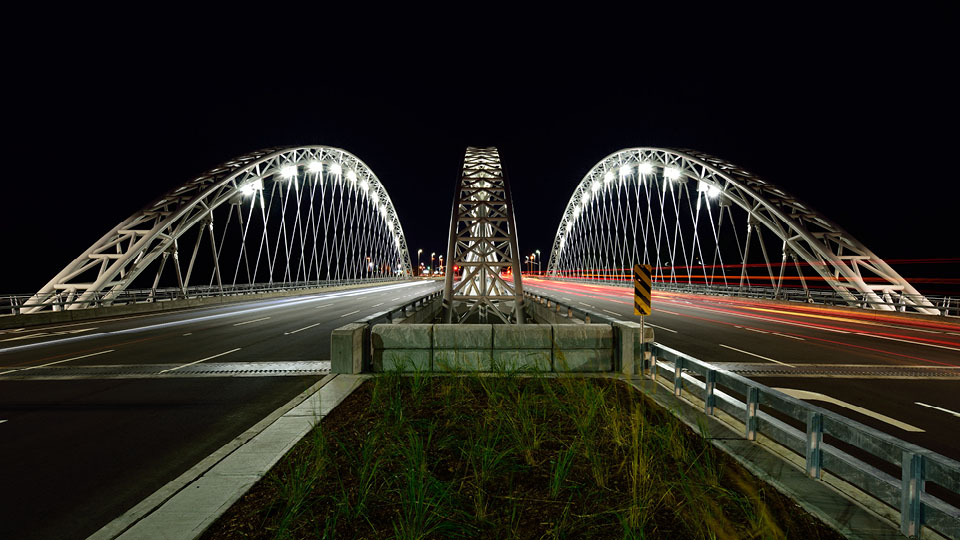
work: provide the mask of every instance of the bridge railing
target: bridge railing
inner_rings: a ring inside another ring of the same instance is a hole
[[[674,395],[702,405],[705,415],[717,415],[720,410],[743,427],[745,439],[755,441],[761,436],[771,439],[797,455],[809,477],[822,480],[824,471],[857,488],[900,513],[901,532],[907,536],[920,537],[920,526],[926,526],[952,538],[960,538],[960,508],[928,492],[928,488],[953,501],[960,501],[960,462],[897,438],[828,410],[815,406],[744,377],[657,343],[647,345],[651,361],[643,367],[644,375],[672,387]]]
[[[851,306],[851,300],[840,295],[832,290],[781,288],[757,286],[735,286],[654,282],[653,286],[654,290],[717,296],[729,296],[760,299],[779,300],[835,306]],[[880,309],[887,307],[894,311],[905,312],[910,308],[908,301],[919,302],[922,298],[930,301],[942,316],[960,316],[960,297],[928,295],[903,295],[896,301],[870,299],[856,292],[851,292],[854,305],[864,309]],[[592,283],[629,288],[633,286],[632,281],[612,279],[558,278],[554,277],[550,280],[580,283]]]
[[[92,300],[85,300],[81,302],[70,300],[62,293],[52,303],[38,304],[34,295],[20,294],[0,294],[0,314],[20,314],[23,309],[41,305],[51,307],[53,311],[61,311],[77,304],[91,304],[87,307],[101,307],[108,306],[222,296],[233,296],[259,294],[351,285],[380,283],[384,282],[401,281],[407,278],[388,277],[363,279],[307,281],[282,283],[247,284],[221,287],[204,285],[188,287],[184,290],[174,287],[151,289],[125,289],[115,298],[107,300],[104,293],[97,293]]]

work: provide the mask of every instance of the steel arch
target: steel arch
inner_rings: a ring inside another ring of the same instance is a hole
[[[652,174],[669,172],[678,179],[694,179],[709,189],[718,190],[720,198],[732,202],[747,212],[752,224],[762,224],[783,240],[785,254],[788,250],[802,258],[840,295],[851,304],[859,303],[854,293],[859,293],[880,309],[892,310],[891,304],[897,303],[927,314],[939,314],[939,310],[885,262],[838,225],[785,191],[739,167],[716,157],[695,150],[645,147],[621,149],[609,155],[594,166],[579,183],[567,205],[558,228],[547,269],[547,276],[556,277],[560,258],[568,236],[597,183],[601,185],[622,170],[638,170],[642,164]],[[865,273],[872,278],[879,278],[880,284],[868,284],[863,277]]]
[[[62,270],[31,298],[22,311],[28,313],[50,308],[65,298],[71,310],[86,307],[95,299],[107,304],[126,288],[150,263],[176,246],[176,240],[187,231],[209,219],[214,209],[225,203],[262,188],[264,180],[307,167],[311,173],[323,174],[324,168],[339,176],[341,171],[347,171],[351,188],[366,192],[392,235],[402,275],[412,277],[412,267],[406,241],[393,204],[382,183],[363,161],[343,149],[325,146],[302,146],[259,150],[230,160],[170,191],[114,227]],[[78,276],[89,275],[96,269],[96,277],[93,281],[77,282]],[[259,199],[263,205],[262,190]]]

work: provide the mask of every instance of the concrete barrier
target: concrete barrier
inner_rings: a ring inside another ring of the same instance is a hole
[[[361,373],[363,369],[363,363],[365,336],[368,330],[367,325],[360,323],[351,323],[334,330],[331,334],[331,373],[354,374]]]
[[[371,330],[372,360],[372,370],[380,372],[397,370],[404,371],[431,371],[433,367],[433,324],[378,324],[373,326]]]
[[[642,374],[649,359],[649,353],[644,350],[643,343],[654,343],[654,329],[648,326],[643,327],[643,335],[641,335],[641,324],[630,321],[617,321],[613,326],[617,336],[617,349],[618,365],[613,369],[627,375],[635,375]]]

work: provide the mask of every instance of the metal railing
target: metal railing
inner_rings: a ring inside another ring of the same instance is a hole
[[[391,324],[399,321],[414,313],[436,299],[442,297],[442,290],[438,290],[417,298],[398,307],[372,314],[354,322],[367,324],[369,326],[376,324],[387,323]]]
[[[720,296],[726,296],[787,301],[835,306],[858,307],[864,309],[876,309],[885,306],[899,312],[907,312],[912,307],[905,300],[919,301],[923,299],[930,301],[942,316],[960,316],[960,297],[928,295],[902,295],[898,301],[872,300],[857,292],[851,291],[849,297],[840,296],[835,290],[784,288],[757,286],[716,285],[653,282],[653,290]],[[629,288],[633,286],[632,281],[605,279],[555,278],[544,279],[580,283],[585,282]]]
[[[919,446],[906,442],[828,410],[812,405],[741,376],[657,343],[645,344],[651,361],[643,367],[643,376],[665,380],[676,396],[684,398],[692,396],[702,401],[704,414],[714,415],[718,409],[743,423],[745,439],[755,441],[762,435],[789,449],[804,460],[806,475],[820,480],[824,470],[850,484],[900,513],[901,531],[904,535],[919,538],[922,525],[952,538],[960,538],[960,509],[926,492],[926,482],[935,484],[956,498],[960,498],[960,463]],[[837,442],[866,453],[883,463],[878,468],[824,440],[827,435]],[[806,429],[797,428],[776,416],[790,420]],[[881,469],[901,471],[899,478]]]
[[[570,319],[579,319],[587,323],[612,324],[617,320],[591,310],[586,309],[568,304],[551,297],[531,292],[524,290],[523,294],[526,299],[533,301],[542,305],[549,309],[553,309],[558,315],[566,317]]]
[[[24,308],[41,306],[50,307],[54,311],[61,311],[72,305],[81,304],[90,304],[85,307],[98,307],[188,299],[223,296],[235,296],[352,285],[402,281],[408,278],[387,277],[349,280],[326,280],[283,283],[249,284],[219,287],[206,285],[189,287],[184,290],[177,287],[150,289],[126,289],[112,299],[104,299],[105,293],[97,293],[94,298],[82,301],[68,300],[63,293],[58,294],[55,302],[44,304],[30,303],[36,301],[35,295],[15,294],[0,294],[0,314],[20,314]]]

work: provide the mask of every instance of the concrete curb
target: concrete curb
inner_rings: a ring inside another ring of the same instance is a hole
[[[773,448],[775,443],[762,440],[756,442],[745,440],[742,430],[739,432],[716,416],[708,416],[691,404],[675,396],[669,389],[646,377],[625,377],[627,382],[660,406],[668,410],[697,433],[701,433],[701,426],[709,436],[710,443],[732,457],[750,472],[796,502],[805,510],[850,539],[864,540],[890,538],[903,538],[899,531],[899,524],[885,515],[883,508],[872,508],[858,502],[829,483],[825,473],[824,481],[818,481],[807,477],[802,468]]]
[[[131,509],[90,536],[90,540],[135,539],[195,539],[261,478],[315,425],[366,379],[368,375],[331,375],[326,376],[292,400]]]

